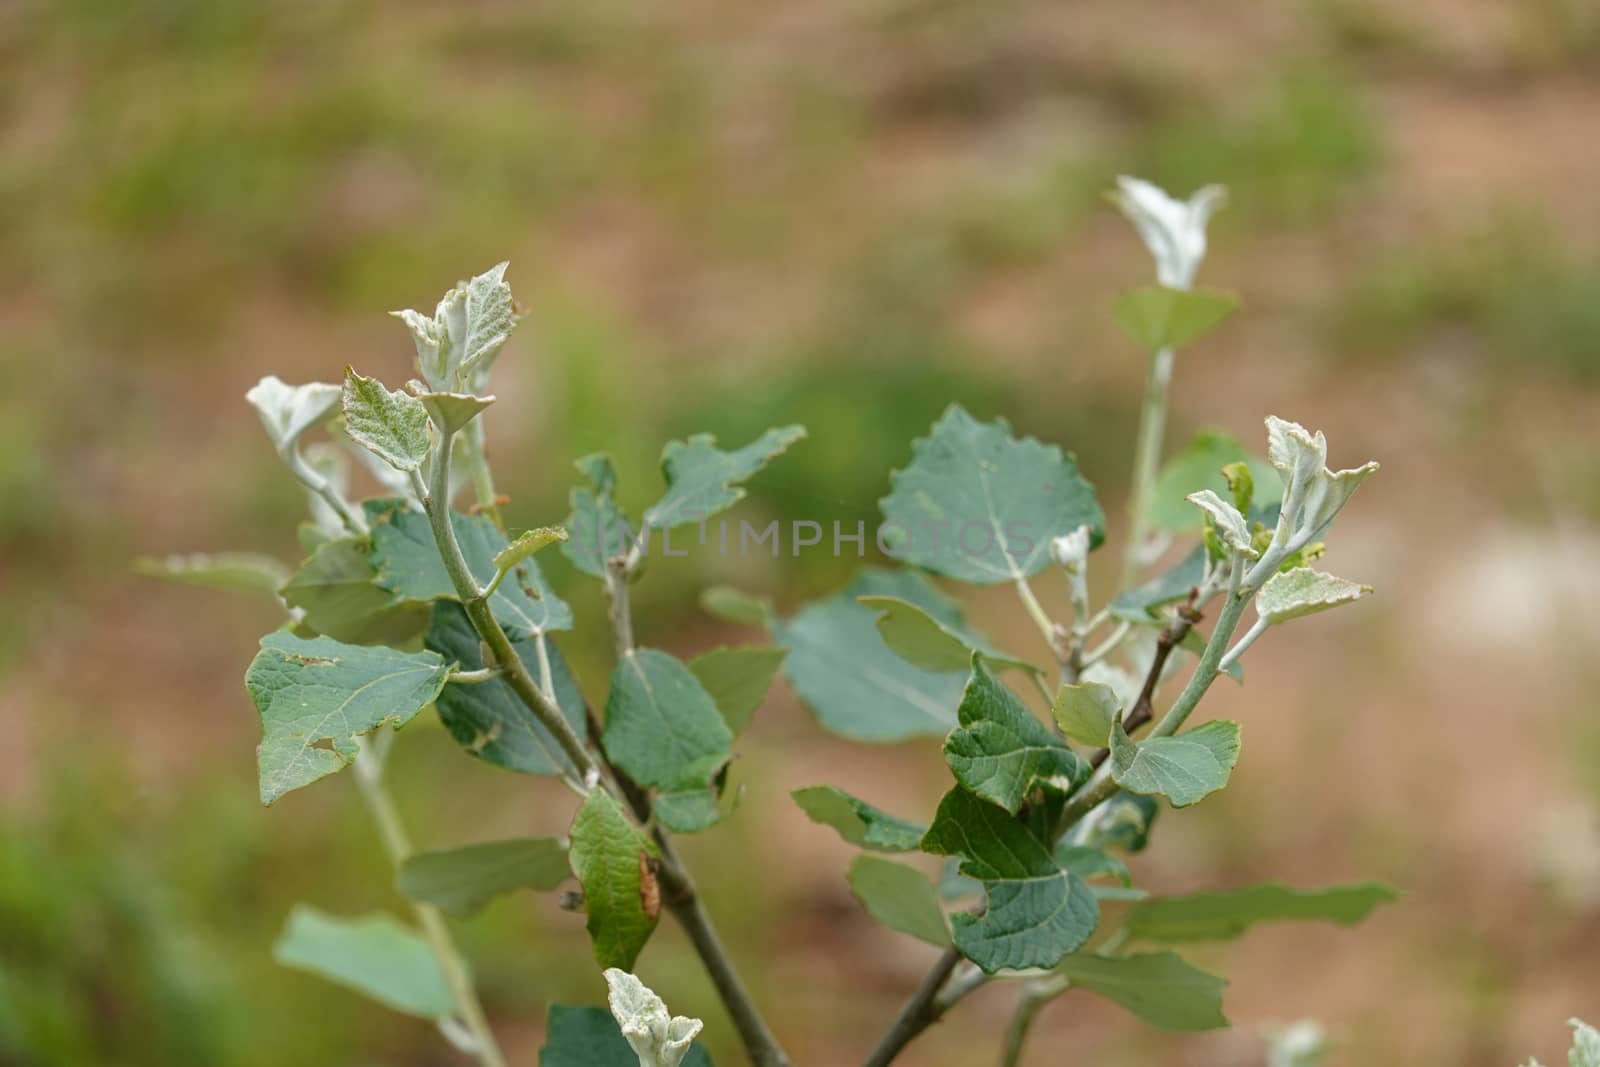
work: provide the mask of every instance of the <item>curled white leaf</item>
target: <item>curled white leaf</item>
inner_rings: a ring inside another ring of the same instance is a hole
[[[1061,566],[1073,574],[1081,573],[1086,564],[1091,544],[1093,529],[1088,525],[1082,525],[1070,533],[1054,538],[1051,543],[1052,558]]]
[[[1266,1035],[1268,1043],[1267,1067],[1314,1067],[1323,1062],[1332,1046],[1324,1026],[1313,1020],[1302,1020],[1288,1025],[1269,1029]]]
[[[422,376],[432,390],[448,393],[479,393],[486,387],[489,369],[517,322],[510,286],[503,280],[508,263],[503,261],[487,271],[457,285],[441,298],[432,317],[410,309],[393,312],[411,331]]]
[[[670,1016],[663,1000],[634,975],[616,968],[604,971],[609,990],[609,1007],[625,1038],[639,1059],[640,1067],[678,1067],[704,1025],[701,1020],[680,1016]]]
[[[1253,559],[1259,557],[1259,551],[1254,548],[1248,524],[1242,513],[1230,502],[1224,500],[1212,490],[1207,489],[1188,495],[1186,499],[1197,506],[1210,517],[1220,538],[1229,548],[1245,557]]]
[[[1356,468],[1334,471],[1326,466],[1328,448],[1325,436],[1321,432],[1311,433],[1299,424],[1273,416],[1266,418],[1269,461],[1281,472],[1284,488],[1279,526],[1273,545],[1277,560],[1301,549],[1322,535],[1362,482],[1380,467],[1375,460]]]
[[[1218,185],[1206,185],[1186,201],[1176,199],[1150,182],[1122,175],[1112,195],[1113,200],[1134,225],[1156,262],[1158,279],[1163,285],[1178,289],[1189,289],[1206,251],[1206,227],[1210,218],[1226,199],[1225,189]]]
[[[1255,599],[1257,613],[1269,624],[1275,624],[1327,610],[1358,600],[1372,592],[1373,588],[1306,567],[1301,567],[1274,575],[1265,582]]]
[[[279,453],[288,453],[305,432],[331,416],[338,407],[342,393],[340,385],[316,382],[291,387],[276,376],[263,377],[244,397],[257,411],[263,425]]]

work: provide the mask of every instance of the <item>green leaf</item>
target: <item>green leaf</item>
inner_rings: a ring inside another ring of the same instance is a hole
[[[447,685],[435,702],[441,720],[453,738],[477,758],[512,771],[540,775],[557,775],[572,767],[557,741],[524,705],[508,681],[498,678],[472,685]],[[481,641],[461,605],[443,600],[435,605],[426,640],[426,646],[469,671],[483,668]],[[587,715],[584,699],[559,649],[547,638],[546,652],[556,699],[564,717],[581,739],[587,737]],[[536,637],[513,637],[512,645],[536,682],[541,677]]]
[[[977,584],[1008,582],[1037,573],[1050,564],[1050,540],[1089,524],[1097,544],[1104,536],[1104,517],[1090,485],[1083,479],[1073,461],[1056,448],[1030,438],[1014,439],[1004,419],[980,424],[958,405],[951,405],[927,437],[914,441],[912,464],[892,475],[892,492],[879,503],[885,519],[883,538],[894,556],[936,573]]]
[[[365,507],[373,538],[371,561],[377,573],[376,584],[403,598],[420,601],[459,599],[439,554],[427,516],[399,500],[367,501]],[[570,607],[552,592],[534,559],[523,559],[489,599],[494,615],[513,637],[571,629],[574,621]],[[467,563],[480,588],[487,587],[497,572],[495,557],[508,547],[508,541],[490,517],[450,512],[451,523]]]
[[[341,538],[321,543],[279,592],[288,606],[302,610],[304,624],[316,632],[346,643],[400,646],[411,644],[428,627],[429,607],[425,604],[405,599],[377,585],[377,573],[371,563],[372,544],[368,538]]]
[[[1110,686],[1095,682],[1076,684],[1062,684],[1052,707],[1053,718],[1067,737],[1082,744],[1098,748],[1107,746],[1113,723],[1121,709],[1121,702]]]
[[[699,599],[700,607],[714,618],[733,623],[766,627],[774,617],[773,605],[769,598],[753,595],[729,586],[712,586],[703,590]]]
[[[640,1060],[621,1033],[619,1025],[609,1012],[597,1007],[570,1007],[552,1004],[548,1014],[546,1044],[540,1053],[539,1067],[640,1067]],[[679,1067],[712,1067],[712,1062],[703,1045],[696,1042]]]
[[[529,558],[550,544],[568,539],[568,532],[562,527],[539,527],[525,531],[503,549],[494,555],[493,562],[497,570],[508,571],[521,562]]]
[[[637,535],[614,499],[616,473],[609,457],[600,452],[575,460],[575,467],[591,481],[592,490],[575,486],[570,495],[571,513],[565,523],[572,536],[562,545],[562,552],[578,569],[594,577],[604,578],[606,565],[611,559],[628,555]]]
[[[329,383],[309,383],[291,387],[275,376],[269,376],[262,379],[246,393],[245,399],[256,409],[264,427],[278,452],[287,453],[305,432],[329,418],[338,408],[341,396],[341,386]]]
[[[1132,886],[1132,876],[1126,865],[1120,859],[1094,847],[1060,842],[1054,848],[1054,856],[1058,864],[1086,881],[1092,878],[1103,876],[1114,878],[1124,886]]]
[[[685,441],[670,441],[663,451],[662,469],[668,488],[664,496],[644,512],[644,523],[654,529],[668,529],[690,523],[697,523],[732,506],[746,495],[740,484],[762,469],[772,459],[806,436],[803,426],[791,425],[769,430],[754,442],[730,452],[715,448],[715,438],[709,434],[698,434]]]
[[[1100,849],[1117,848],[1130,854],[1141,852],[1147,847],[1151,830],[1161,811],[1160,803],[1156,798],[1125,793],[1120,793],[1104,803],[1074,829],[1072,839],[1074,844],[1091,846]]]
[[[168,579],[176,582],[230,591],[263,593],[276,596],[278,589],[289,577],[289,569],[273,557],[247,552],[173,554],[163,557],[142,557],[134,561],[135,570],[142,575]]]
[[[1039,668],[997,652],[983,639],[965,628],[952,627],[936,619],[921,607],[899,598],[887,596],[865,596],[858,599],[861,604],[878,613],[876,625],[886,645],[899,656],[914,665],[933,672],[965,671],[971,662],[974,651],[981,652],[986,660],[1000,668],[1018,668],[1040,676],[1043,672]]]
[[[1154,898],[1137,904],[1125,920],[1130,938],[1165,943],[1233,940],[1257,923],[1272,921],[1327,921],[1350,926],[1365,919],[1376,906],[1398,899],[1394,890],[1376,882],[1309,890],[1291,889],[1275,882],[1242,889],[1205,892],[1183,896]]]
[[[494,898],[519,889],[552,890],[570,877],[566,845],[556,838],[531,838],[487,842],[446,850],[417,853],[405,859],[397,874],[396,887],[412,899],[431,904],[452,915],[465,918],[477,913]]]
[[[1177,564],[1145,584],[1119,593],[1108,607],[1113,616],[1127,621],[1144,624],[1160,621],[1156,609],[1186,598],[1192,590],[1205,579],[1206,549],[1202,544],[1194,549]],[[1186,502],[1185,507],[1198,518],[1199,513]]]
[[[658,792],[654,799],[653,810],[658,821],[667,828],[679,833],[696,833],[712,827],[721,817],[718,790],[714,785]]]
[[[959,608],[916,573],[863,568],[842,593],[806,606],[791,618],[770,623],[774,639],[790,651],[782,668],[795,689],[828,731],[863,741],[897,741],[924,735],[944,735],[956,722],[955,709],[964,685],[965,672],[929,672],[914,666],[889,649],[877,627],[873,611],[857,602],[860,596],[890,595],[917,605],[946,625],[960,625]]]
[[[1112,309],[1116,319],[1133,338],[1149,351],[1185,347],[1214,329],[1238,309],[1238,299],[1227,292],[1208,289],[1179,290],[1159,285],[1151,285],[1128,290],[1120,295]]]
[[[878,852],[901,852],[916,851],[926,831],[925,827],[889,814],[833,786],[812,786],[794,790],[791,795],[797,804],[813,822],[834,828],[847,843]]]
[[[1068,793],[1087,775],[1088,766],[1030,712],[1013,693],[994,677],[977,654],[971,661],[971,674],[958,710],[959,728],[950,734],[944,746],[944,755],[958,782],[977,795],[1015,814],[1030,791],[1042,783]]]
[[[1239,753],[1239,728],[1237,723],[1226,721],[1209,722],[1177,736],[1151,738],[1135,743],[1123,728],[1120,714],[1114,724],[1110,745],[1112,773],[1118,784],[1133,793],[1166,796],[1176,808],[1189,806],[1225,786]]]
[[[1258,613],[1272,625],[1334,608],[1355,601],[1372,592],[1372,588],[1306,567],[1275,574],[1267,580],[1256,596],[1255,603]]]
[[[1166,952],[1113,958],[1090,955],[1069,955],[1055,970],[1069,979],[1073,985],[1110,1000],[1152,1026],[1171,1031],[1200,1031],[1227,1027],[1229,1023],[1220,1008],[1227,981],[1192,966],[1175,953]]]
[[[342,403],[346,430],[350,437],[397,470],[406,472],[417,471],[428,456],[431,443],[427,409],[420,400],[401,391],[390,391],[377,379],[363,377],[347,367]]]
[[[376,913],[350,920],[329,916],[307,905],[296,905],[272,951],[275,959],[280,965],[307,971],[370,997],[396,1011],[437,1020],[454,1014],[455,1004],[444,975],[425,940],[386,914]]]
[[[260,716],[264,736],[258,751],[261,802],[266,803],[341,769],[353,761],[358,749],[356,738],[386,724],[402,727],[440,693],[451,666],[433,652],[404,653],[385,648],[344,644],[322,636],[308,641],[279,631],[262,638],[261,649],[247,671],[245,683]]]
[[[1243,463],[1253,485],[1253,494],[1257,499],[1276,501],[1282,496],[1282,486],[1276,470],[1268,463],[1249,454],[1236,438],[1221,429],[1207,429],[1201,431],[1164,465],[1151,490],[1148,519],[1152,527],[1177,532],[1199,530],[1202,518],[1187,500],[1189,494],[1205,489],[1213,490],[1226,499],[1232,499],[1232,488],[1223,472],[1230,464]]]
[[[787,653],[785,649],[768,646],[718,647],[689,660],[688,667],[712,698],[733,735],[741,734],[763,702],[774,678]]]
[[[410,391],[423,405],[432,423],[444,434],[451,436],[466,426],[496,400],[495,396],[478,396],[466,393],[430,391],[423,383],[412,381],[407,384]]]
[[[710,695],[691,671],[668,653],[650,649],[631,650],[616,666],[607,703],[604,748],[612,762],[642,786],[659,788],[669,794],[708,789],[731,755],[732,734]],[[691,827],[671,824],[671,809],[657,814],[672,829],[687,830]]]
[[[630,970],[659,921],[659,896],[654,869],[655,848],[649,838],[631,822],[608,792],[595,788],[585,800],[573,821],[569,856],[573,872],[583,887],[588,929],[599,965]]]
[[[1066,954],[1076,950],[1091,936],[1099,922],[1099,907],[1093,891],[1082,880],[1056,863],[1050,848],[1022,823],[1004,810],[959,787],[947,793],[921,846],[935,855],[964,855],[961,873],[984,882],[988,909],[980,916],[957,914],[952,919],[955,946],[988,974],[1001,969],[1053,968]]]
[[[867,854],[855,856],[846,876],[852,892],[875,920],[891,929],[941,948],[950,945],[950,935],[936,889],[922,873],[906,865]]]

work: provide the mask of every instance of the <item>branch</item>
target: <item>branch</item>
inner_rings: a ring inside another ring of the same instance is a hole
[[[895,1021],[865,1062],[864,1067],[886,1067],[920,1033],[939,1019],[953,1002],[944,1002],[939,999],[939,994],[963,958],[958,948],[950,947],[943,952],[911,997],[902,1008]]]
[[[1200,591],[1196,588],[1191,590],[1188,601],[1179,608],[1176,615],[1163,630],[1158,639],[1151,665],[1147,673],[1136,701],[1124,720],[1124,729],[1130,733],[1153,719],[1153,698],[1173,649],[1179,646],[1195,624],[1203,617],[1195,605]],[[1101,748],[1091,755],[1089,762],[1092,768],[1098,769],[1109,756],[1109,749]]]

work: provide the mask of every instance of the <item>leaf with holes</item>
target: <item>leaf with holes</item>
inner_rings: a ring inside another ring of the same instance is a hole
[[[433,652],[405,653],[386,648],[344,644],[323,636],[308,640],[281,632],[265,636],[244,680],[261,719],[263,737],[258,752],[260,796],[264,804],[343,768],[355,759],[358,748],[356,738],[386,724],[402,727],[440,693],[451,666]]]

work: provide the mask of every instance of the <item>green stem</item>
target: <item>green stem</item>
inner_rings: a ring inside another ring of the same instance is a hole
[[[1142,558],[1148,534],[1148,518],[1150,499],[1159,466],[1167,415],[1168,400],[1175,352],[1169,347],[1155,351],[1152,359],[1139,423],[1129,506],[1130,528],[1125,550],[1121,585],[1126,588],[1135,585],[1144,562]]]
[[[1000,1060],[1000,1067],[1018,1067],[1029,1033],[1043,1007],[1066,990],[1067,980],[1057,978],[1028,983],[1024,985],[1014,1013],[1005,1033]]]
[[[435,907],[413,900],[412,906],[430,949],[438,963],[454,1000],[462,1023],[472,1039],[473,1055],[485,1067],[506,1067],[506,1062],[489,1025],[466,964],[456,945],[442,916]],[[376,825],[385,849],[397,871],[413,851],[407,832],[391,797],[383,783],[381,758],[366,738],[358,738],[359,745],[354,776],[361,795]]]
[[[432,480],[426,506],[436,543],[446,570],[475,630],[490,652],[492,665],[504,671],[506,680],[539,722],[554,738],[581,777],[586,778],[597,768],[594,759],[555,703],[532,677],[493,613],[465,559],[455,533],[448,506],[452,437],[447,435],[441,441],[433,458]]]

